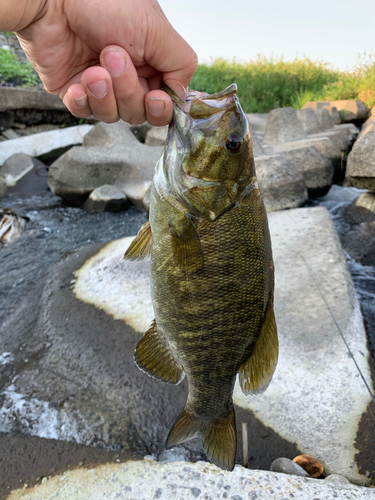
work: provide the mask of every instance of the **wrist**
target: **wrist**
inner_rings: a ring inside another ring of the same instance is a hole
[[[25,28],[37,19],[41,14],[45,7],[47,0],[0,0],[0,31],[19,31]]]

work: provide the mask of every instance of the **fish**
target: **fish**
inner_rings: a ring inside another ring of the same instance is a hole
[[[149,218],[130,245],[124,257],[131,260],[150,259],[151,293],[155,319],[136,347],[134,358],[138,367],[150,376],[170,384],[179,384],[186,375],[189,390],[186,405],[170,430],[166,443],[167,449],[199,436],[208,460],[222,469],[232,471],[235,465],[237,438],[235,415],[232,397],[237,374],[242,391],[247,395],[263,393],[270,383],[278,361],[278,341],[274,307],[274,268],[267,216],[256,176],[249,124],[239,102],[236,83],[220,92],[211,94],[191,90],[183,100],[165,86],[173,102],[173,117],[163,152],[155,168],[151,190]]]

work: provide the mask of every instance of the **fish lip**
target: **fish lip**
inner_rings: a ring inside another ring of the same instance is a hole
[[[162,83],[162,88],[170,97],[174,105],[183,105],[195,100],[213,100],[220,99],[224,97],[228,97],[236,94],[238,89],[236,83],[233,83],[223,90],[214,94],[210,94],[203,92],[192,91],[195,93],[189,93],[187,88],[187,95],[185,99],[180,98],[175,92],[170,89],[164,81]]]

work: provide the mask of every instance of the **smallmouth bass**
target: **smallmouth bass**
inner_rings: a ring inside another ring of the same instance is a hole
[[[150,218],[142,227],[125,254],[127,259],[151,258],[151,290],[155,319],[138,344],[135,353],[135,361],[139,368],[154,378],[176,385],[186,376],[190,387],[186,405],[170,431],[165,447],[169,448],[199,436],[209,460],[224,469],[233,471],[237,449],[236,427],[232,396],[237,373],[244,394],[259,394],[268,387],[277,364],[278,352],[277,331],[273,307],[274,283],[274,269],[267,217],[255,173],[251,139],[248,122],[236,96],[237,86],[233,84],[223,91],[212,95],[191,90],[185,102],[167,89],[173,100],[174,112],[163,154],[156,166],[151,193]]]

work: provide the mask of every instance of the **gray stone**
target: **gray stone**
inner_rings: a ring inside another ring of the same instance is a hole
[[[331,138],[324,136],[314,136],[316,137],[309,136],[308,138],[298,141],[286,143],[281,143],[270,145],[262,145],[265,152],[269,154],[294,149],[299,149],[303,147],[308,147],[315,146],[317,150],[327,158],[333,162],[335,168],[337,166],[341,166],[341,162],[342,152],[340,148]]]
[[[0,200],[3,198],[7,190],[7,182],[5,178],[5,177],[2,176],[0,171]]]
[[[334,125],[334,129],[338,130],[347,136],[347,138],[353,141],[358,137],[360,131],[359,130],[354,124],[350,123],[346,124]]]
[[[251,131],[252,132],[254,131],[260,139],[264,136],[265,131],[267,122],[268,114],[269,113],[247,113],[246,116],[247,116]]]
[[[301,206],[307,201],[308,196],[303,177],[300,173],[291,170],[285,158],[280,155],[263,155],[255,158],[255,163],[258,181],[265,205],[267,211],[282,210],[288,208],[293,208]]]
[[[343,476],[339,474],[331,474],[324,479],[325,482],[334,485],[344,485],[348,486],[350,485],[350,481],[349,481]]]
[[[308,473],[300,466],[288,458],[282,457],[281,458],[275,459],[272,463],[270,469],[273,472],[283,473],[303,477],[310,477]]]
[[[20,135],[16,133],[13,129],[10,128],[3,131],[1,135],[6,139],[9,140],[16,139],[20,137]]]
[[[342,122],[347,122],[358,119],[363,119],[367,117],[369,113],[369,109],[365,106],[363,102],[359,100],[340,100],[338,101],[327,101],[309,102],[304,105],[303,108],[307,108],[318,109],[325,108],[331,110],[334,106],[339,113]]]
[[[108,185],[103,185],[93,191],[88,198],[83,206],[84,209],[89,212],[115,211],[119,211],[126,210],[128,205],[126,196],[124,192],[118,188],[114,186]]]
[[[312,134],[316,134],[321,132],[324,130],[315,112],[309,108],[301,109],[296,111],[297,116],[303,127],[307,135]]]
[[[16,153],[7,159],[4,163],[0,169],[0,175],[4,176],[6,180],[7,186],[15,186],[18,181],[34,168],[34,163],[32,158],[28,155],[21,153]]]
[[[262,145],[272,145],[298,141],[306,138],[307,136],[301,123],[298,118],[295,110],[290,107],[271,110],[268,115],[266,127],[262,143]]]
[[[334,123],[329,112],[326,108],[321,108],[314,110],[315,113],[321,126],[322,131],[331,129],[334,127]]]
[[[37,157],[50,152],[73,145],[83,143],[83,137],[92,129],[93,125],[80,125],[57,130],[50,131],[23,137],[16,139],[5,141],[0,143],[0,166],[11,156],[16,153],[24,153],[34,157]]]
[[[249,398],[243,395],[237,384],[234,393],[235,404],[253,411],[259,419],[288,439],[296,442],[303,453],[319,457],[327,472],[342,474],[351,481],[364,484],[372,480],[365,475],[366,470],[373,470],[373,453],[368,446],[375,431],[375,422],[362,420],[362,416],[373,401],[356,366],[356,362],[373,394],[374,391],[369,362],[370,356],[362,317],[344,255],[330,216],[325,209],[318,207],[310,209],[299,209],[269,214],[276,274],[275,307],[280,343],[279,363],[270,386],[264,394]]]
[[[153,127],[147,132],[145,140],[145,144],[149,146],[164,146],[167,137],[168,131],[168,124],[167,126],[157,127]]]
[[[339,113],[336,107],[334,106],[333,106],[328,109],[334,125],[340,125],[341,123],[341,121]]]
[[[67,109],[60,98],[56,95],[51,94],[45,91],[16,88],[6,87],[0,87],[0,111],[20,109],[60,110],[66,111]]]
[[[303,177],[305,185],[309,191],[310,195],[321,195],[328,191],[332,183],[334,171],[332,162],[318,151],[315,146],[298,148],[284,151],[281,155],[286,159],[289,169],[294,172],[300,173]]]
[[[254,130],[253,131],[251,125],[250,127],[251,137],[252,141],[253,153],[255,157],[259,156],[264,155],[264,151],[261,144],[261,140],[259,138],[257,134]]]
[[[152,181],[154,167],[161,154],[162,148],[146,146],[139,141],[131,131],[129,125],[121,121],[114,124],[99,123],[86,135],[82,147],[74,147],[58,159],[52,166],[49,177],[49,185],[53,193],[73,204],[80,204],[84,202],[92,191],[98,187],[105,184],[113,185],[124,191],[128,199],[138,207],[142,208],[142,201]]]
[[[324,499],[329,500],[345,499],[350,500],[369,500],[375,498],[375,492],[371,489],[357,486],[347,483],[339,483],[258,470],[249,470],[237,465],[232,472],[223,471],[213,465],[204,462],[190,463],[183,462],[159,463],[149,458],[142,461],[130,461],[120,464],[107,464],[89,469],[77,469],[52,477],[43,479],[40,484],[28,489],[24,486],[10,493],[8,500],[47,500],[55,497],[61,500],[102,500],[130,499],[193,500],[200,498],[210,500],[222,498],[237,500],[282,500],[293,498],[300,500]]]
[[[375,120],[373,120],[360,135],[356,141],[351,151],[348,156],[347,165],[347,170],[346,174],[351,185],[360,188],[372,190],[375,190]]]

